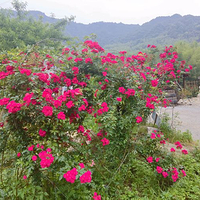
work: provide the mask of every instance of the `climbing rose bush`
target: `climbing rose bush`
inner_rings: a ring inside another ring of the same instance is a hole
[[[151,54],[140,52],[136,55],[128,56],[126,51],[121,51],[118,56],[107,52],[96,42],[88,40],[76,48],[63,48],[61,52],[33,48],[26,53],[22,52],[14,56],[2,55],[0,67],[0,81],[1,86],[0,97],[0,108],[3,114],[1,128],[7,141],[11,140],[14,145],[4,147],[11,149],[16,152],[16,165],[24,172],[17,175],[24,177],[28,184],[36,183],[47,184],[44,180],[48,180],[59,188],[57,196],[78,199],[78,194],[68,191],[78,189],[82,191],[91,198],[94,193],[93,199],[101,199],[102,195],[96,194],[101,192],[105,193],[106,184],[113,184],[112,180],[106,178],[107,175],[112,177],[111,171],[118,166],[122,166],[125,155],[134,149],[133,145],[146,144],[141,136],[137,135],[137,127],[146,120],[157,106],[166,106],[170,103],[165,99],[162,90],[167,87],[175,87],[183,71],[190,71],[191,67],[178,60],[178,53],[174,51],[172,46],[165,48],[164,52],[160,53],[159,62],[155,63]],[[165,169],[159,165],[160,160],[156,157],[158,164],[154,167],[154,159],[157,155],[152,149],[152,156],[137,149],[137,155],[144,157],[144,162],[149,163],[158,174],[162,174],[163,179],[169,178],[171,172],[173,182],[177,181],[179,172],[175,167],[171,170],[170,165],[165,165]],[[155,145],[161,145],[165,144],[164,136],[153,133],[145,138],[152,144],[148,148],[154,149]],[[106,164],[110,165],[110,163],[114,163],[110,170],[106,168]],[[49,195],[54,192],[46,187]],[[187,150],[182,150],[183,154],[187,154]],[[176,149],[182,145],[178,143]],[[155,46],[149,48],[154,50]],[[182,175],[186,175],[184,170]],[[100,177],[100,173],[105,175]]]

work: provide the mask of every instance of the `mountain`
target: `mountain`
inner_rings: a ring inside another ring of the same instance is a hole
[[[88,36],[93,33],[97,35],[97,40],[104,48],[109,49],[118,49],[122,50],[123,47],[126,50],[140,50],[145,47],[149,44],[160,45],[172,45],[176,42],[182,40],[191,42],[194,41],[200,42],[200,16],[196,16],[188,15],[182,16],[178,14],[174,14],[176,15],[162,17],[158,17],[152,20],[141,25],[135,24],[128,25],[128,24],[108,22],[97,22],[89,24],[85,24],[73,22],[69,23],[64,31],[65,34],[72,37],[78,37],[81,41],[86,36]],[[54,23],[61,20],[46,16],[43,12],[38,11],[29,11],[27,16],[31,16],[37,19],[42,18],[43,22]]]
[[[129,33],[133,33],[141,26],[137,25],[129,25],[121,23],[104,22],[100,22],[92,23],[87,25],[79,23],[71,22],[67,27],[65,33],[70,36],[75,36],[81,38],[82,38],[85,36],[87,36],[93,33],[97,35],[97,39],[99,43],[103,46],[104,46],[107,44],[114,44],[119,41],[118,40],[123,38]]]
[[[72,37],[77,37],[82,40],[85,36],[89,36],[91,34],[95,34],[97,37],[97,41],[103,46],[110,44],[115,44],[120,39],[121,39],[129,33],[133,33],[141,26],[139,25],[133,25],[135,24],[130,25],[121,23],[105,22],[97,22],[89,24],[85,24],[73,22],[70,22],[67,26],[65,30],[65,34]],[[47,23],[54,23],[58,21],[59,19],[48,17],[43,13],[39,11],[29,11],[27,16],[31,16],[37,19],[42,18],[43,22]]]
[[[145,45],[149,43],[151,44],[158,45],[166,45],[173,44],[177,41],[180,40],[184,40],[190,42],[195,41],[200,42],[200,18],[199,16],[195,16],[189,15],[183,16],[176,14],[169,17],[158,17],[140,26],[138,30],[132,33],[128,33],[120,42],[125,43],[131,42],[133,44],[131,45],[145,44]]]

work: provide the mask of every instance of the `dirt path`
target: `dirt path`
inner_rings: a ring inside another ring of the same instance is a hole
[[[185,131],[189,130],[192,134],[194,140],[200,140],[200,95],[199,93],[198,97],[194,98],[191,99],[191,101],[187,100],[181,100],[179,101],[177,106],[174,107],[162,108],[159,111],[161,115],[164,113],[168,113],[171,119],[172,118],[174,119],[169,123],[172,123],[173,127],[174,127],[178,130]]]

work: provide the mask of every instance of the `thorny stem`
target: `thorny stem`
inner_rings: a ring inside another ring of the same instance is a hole
[[[111,181],[108,183],[107,187],[112,183],[114,178],[118,172],[125,161],[127,157],[130,152],[130,149],[127,154],[128,145],[130,141],[130,133],[129,136],[127,143],[126,149],[125,149],[122,161],[116,171],[113,175],[112,177],[113,177]]]
[[[1,182],[3,185],[3,171],[4,157],[4,150],[2,153],[1,166]]]
[[[17,183],[16,184],[16,198],[17,200],[18,192],[18,186],[17,188],[18,184],[18,167],[16,170]]]
[[[47,179],[46,180],[50,182],[56,189],[60,191],[63,196],[67,199],[67,198],[62,192],[56,185],[53,181],[51,181],[48,177],[43,174],[43,177]]]
[[[107,186],[107,187],[111,184],[113,180],[116,175],[125,161],[129,153],[130,152],[128,152],[120,164],[118,168],[112,177],[113,177],[113,178],[109,183]]]
[[[22,65],[25,61],[28,56],[34,48],[34,47],[38,45],[46,40],[50,40],[48,39],[52,40],[56,41],[54,40],[58,40],[60,39],[50,38],[46,38],[42,40],[38,42],[37,42],[34,44],[32,46],[28,51],[27,53],[21,62],[20,65]]]

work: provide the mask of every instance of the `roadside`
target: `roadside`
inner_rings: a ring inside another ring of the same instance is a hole
[[[193,98],[189,100],[188,99],[179,101],[177,106],[164,108],[160,108],[158,115],[161,116],[165,113],[169,115],[170,119],[171,118],[169,122],[171,125],[171,127],[181,131],[184,132],[188,130],[190,131],[194,140],[200,140],[200,95],[199,93],[198,97]]]

